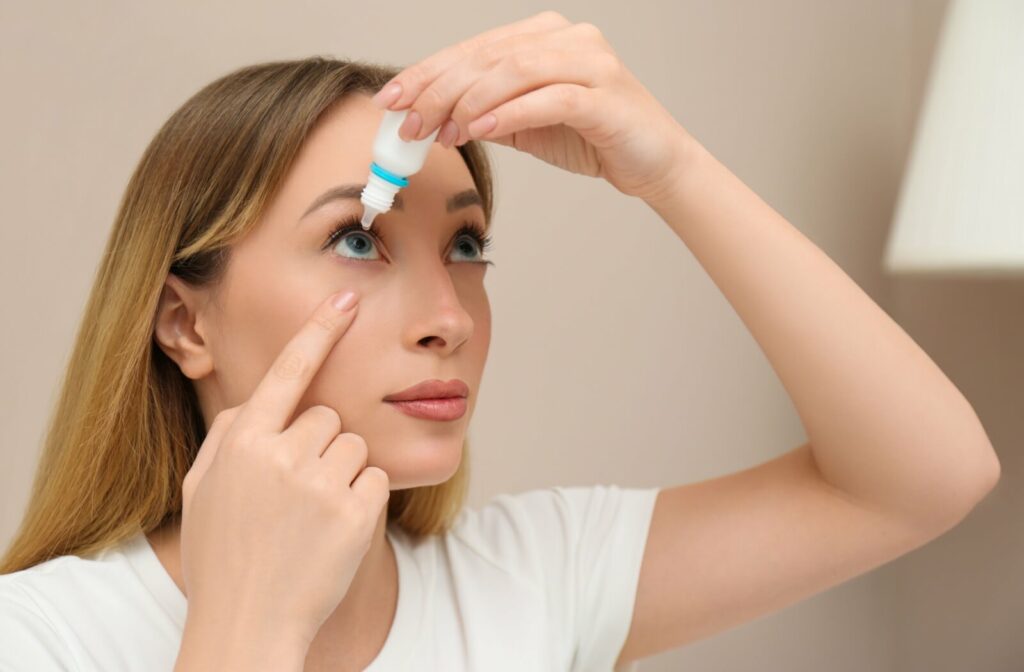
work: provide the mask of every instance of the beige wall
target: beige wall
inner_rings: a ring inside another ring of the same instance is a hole
[[[629,67],[695,136],[838,263],[918,340],[974,404],[1003,459],[1004,477],[996,491],[954,532],[885,567],[780,612],[643,663],[641,670],[1009,671],[1024,658],[1014,626],[1024,595],[1012,571],[1024,554],[1012,486],[1020,478],[1021,380],[1021,284],[890,279],[880,273],[881,255],[945,0],[779,0],[508,3],[501,7],[463,0],[402,4],[325,2],[56,3],[23,1],[0,8],[3,153],[1,162],[4,332],[0,493],[0,541],[7,544],[23,509],[46,417],[122,190],[144,147],[164,119],[201,85],[242,64],[319,53],[408,64],[450,43],[548,7],[601,28]],[[505,147],[494,147],[498,186],[494,260],[487,282],[495,317],[491,352],[471,433],[474,507],[496,493],[559,484],[670,485],[713,477],[764,461],[803,442],[804,432],[782,385],[735,313],[686,248],[650,210],[603,183],[563,172]]]

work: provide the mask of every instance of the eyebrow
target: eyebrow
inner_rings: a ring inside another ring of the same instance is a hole
[[[316,198],[302,216],[300,220],[330,201],[341,199],[359,199],[366,185],[362,184],[346,184],[333,187]],[[467,189],[456,193],[446,200],[446,212],[450,213],[474,205],[483,206],[483,201],[479,193],[474,189]],[[395,194],[393,206],[396,210],[404,210],[404,201],[400,194]]]

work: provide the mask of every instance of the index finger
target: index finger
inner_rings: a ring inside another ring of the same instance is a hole
[[[510,36],[529,32],[544,31],[569,25],[569,20],[551,9],[513,23],[500,26],[484,32],[456,44],[446,47],[432,55],[404,69],[392,79],[374,97],[374,101],[392,83],[397,82],[401,84],[402,89],[399,97],[387,105],[387,109],[398,110],[413,102],[437,76],[474,49]]]
[[[239,413],[235,420],[236,425],[254,427],[280,433],[286,426],[304,392],[326,358],[327,354],[352,322],[358,300],[354,293],[344,292],[331,296],[319,305],[308,320],[284,347]],[[335,301],[350,293],[352,297],[347,307],[335,307]]]

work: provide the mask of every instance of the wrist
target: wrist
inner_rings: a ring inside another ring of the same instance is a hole
[[[283,623],[257,623],[246,617],[243,611],[213,613],[189,608],[175,670],[273,671],[302,670],[311,640],[306,634]]]
[[[674,136],[672,143],[675,159],[664,180],[642,199],[666,221],[673,212],[678,211],[683,202],[688,185],[701,170],[701,162],[711,155],[696,139],[680,126],[679,133]]]

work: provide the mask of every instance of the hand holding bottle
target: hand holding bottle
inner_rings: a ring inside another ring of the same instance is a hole
[[[392,110],[409,110],[399,136],[405,140],[419,140],[440,129],[437,138],[444,146],[460,145],[473,138],[512,146],[568,171],[604,178],[623,193],[652,202],[666,198],[679,188],[680,177],[686,174],[696,141],[624,65],[599,29],[589,23],[572,23],[555,11],[545,11],[520,21],[495,28],[450,46],[402,70],[373,97],[376,105]]]

